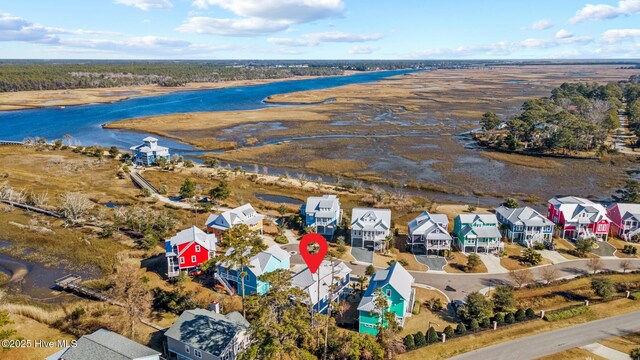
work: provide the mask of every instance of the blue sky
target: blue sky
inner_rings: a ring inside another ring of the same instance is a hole
[[[540,0],[532,1],[500,0],[170,0],[21,0],[3,2],[0,6],[0,58],[175,59],[489,59],[640,58],[640,0],[609,1],[605,0]]]

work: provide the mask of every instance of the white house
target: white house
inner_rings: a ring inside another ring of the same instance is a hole
[[[391,221],[391,211],[388,209],[364,208],[355,208],[352,210],[351,233],[351,243],[353,247],[359,247],[364,248],[370,246],[375,250],[380,250],[387,237],[390,235]]]
[[[444,214],[431,214],[425,211],[408,223],[408,230],[407,245],[412,252],[426,251],[425,252],[433,251],[437,252],[451,249],[452,238],[448,231],[448,226],[449,222],[448,217]]]
[[[171,160],[170,159],[169,148],[157,145],[158,139],[151,137],[147,137],[143,139],[143,144],[138,145],[130,148],[133,152],[133,163],[137,165],[148,166],[153,165],[157,158],[163,158],[167,161]]]
[[[308,197],[306,204],[301,207],[301,212],[305,219],[305,226],[314,228],[316,232],[329,238],[333,237],[334,233],[341,222],[343,213],[341,207],[339,199],[334,195],[325,195],[321,197]]]
[[[313,307],[315,313],[326,313],[331,300],[337,302],[346,296],[346,290],[350,282],[350,274],[352,269],[342,262],[335,262],[332,266],[330,261],[324,259],[315,274],[311,273],[307,266],[294,275],[291,280],[292,285],[297,287],[304,291],[307,297],[301,301],[308,306]],[[329,300],[332,290],[334,296]],[[333,289],[330,288],[333,283]]]
[[[206,226],[208,231],[214,233],[219,238],[221,238],[223,232],[234,226],[242,224],[246,225],[250,229],[259,232],[261,235],[263,231],[263,222],[264,216],[260,214],[253,208],[251,204],[248,203],[236,208],[226,211],[219,215],[211,214],[206,221]]]

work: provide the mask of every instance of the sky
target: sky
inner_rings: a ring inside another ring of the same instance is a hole
[[[640,0],[608,1],[604,0],[269,0],[4,0],[0,2],[0,58],[9,59],[568,59],[640,58]]]

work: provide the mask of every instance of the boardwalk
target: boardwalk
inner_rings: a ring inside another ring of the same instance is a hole
[[[140,188],[143,189],[147,189],[152,194],[158,194],[158,190],[148,181],[139,173],[135,170],[131,170],[130,173],[130,177],[135,184]]]
[[[22,203],[20,203],[4,199],[0,199],[0,202],[5,203],[14,207],[20,208],[25,210],[34,212],[54,217],[61,219],[62,219],[66,218],[62,214],[55,212],[36,207]]]
[[[1,140],[0,141],[0,146],[3,145],[24,145],[24,142],[19,141]]]

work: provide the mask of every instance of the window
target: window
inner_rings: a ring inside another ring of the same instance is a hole
[[[185,345],[185,351],[186,353],[190,353],[190,347],[187,345]]]
[[[195,251],[198,252],[202,251],[201,250],[201,249],[200,245],[196,245],[195,247]]]
[[[386,291],[386,295],[387,297],[391,297],[391,289],[387,289]]]
[[[199,358],[202,358],[202,354],[200,350],[196,349],[194,349],[194,355]]]
[[[184,257],[180,257],[179,260],[180,264],[184,264],[185,260],[184,261]]]
[[[196,257],[197,256],[193,255],[191,257],[191,262],[196,262]]]

